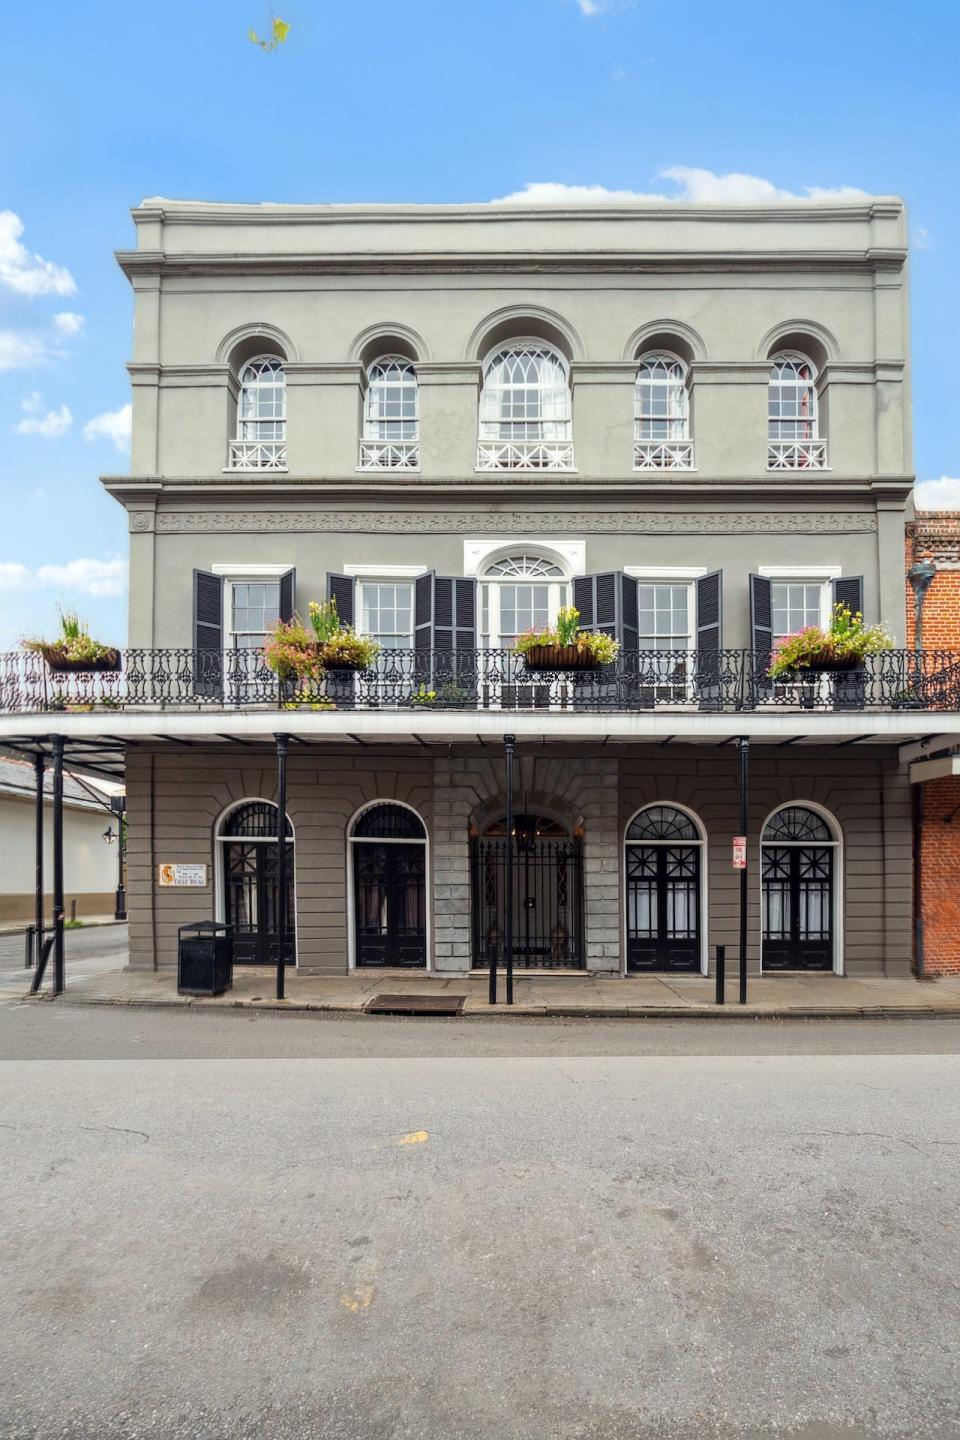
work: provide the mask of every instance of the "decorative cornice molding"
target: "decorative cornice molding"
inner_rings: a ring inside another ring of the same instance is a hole
[[[647,534],[651,535],[832,534],[876,533],[877,516],[869,512],[810,511],[778,512],[772,510],[694,513],[595,511],[557,510],[426,512],[412,511],[298,510],[160,511],[155,518],[156,531],[165,534],[212,534],[299,532],[335,532],[415,534]]]

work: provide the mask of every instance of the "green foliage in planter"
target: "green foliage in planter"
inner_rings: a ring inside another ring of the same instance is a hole
[[[882,625],[864,626],[861,612],[852,613],[846,604],[838,603],[834,607],[829,628],[809,626],[778,640],[768,671],[769,676],[775,679],[818,668],[854,667],[866,657],[892,648],[892,641]]]
[[[82,621],[76,612],[59,610],[61,636],[52,642],[41,638],[26,638],[21,643],[24,650],[41,655],[51,663],[64,662],[76,665],[87,663],[92,664],[117,654],[116,648],[97,641],[91,637],[86,623]]]
[[[619,642],[606,634],[578,629],[581,613],[573,606],[561,608],[558,613],[557,624],[540,630],[528,630],[518,637],[513,650],[515,654],[524,655],[534,648],[545,646],[564,647],[574,645],[581,652],[604,664],[613,662],[619,654]]]
[[[268,667],[283,681],[308,679],[314,681],[322,679],[324,669],[313,634],[295,614],[290,621],[278,621],[264,648],[264,660]]]

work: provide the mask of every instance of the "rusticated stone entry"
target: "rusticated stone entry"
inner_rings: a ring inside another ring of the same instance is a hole
[[[551,812],[566,819],[583,834],[586,968],[594,973],[621,969],[620,913],[621,909],[618,840],[618,760],[605,757],[526,755],[520,749],[515,767],[515,812]],[[504,765],[502,753],[435,760],[434,827],[435,880],[434,899],[436,970],[466,972],[471,965],[470,831],[503,807]]]

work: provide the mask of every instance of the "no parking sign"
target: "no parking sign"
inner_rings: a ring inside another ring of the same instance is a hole
[[[732,868],[739,870],[745,870],[747,867],[746,848],[747,842],[745,836],[734,836],[732,844]]]

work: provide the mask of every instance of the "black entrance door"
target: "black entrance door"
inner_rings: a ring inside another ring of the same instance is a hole
[[[234,962],[238,964],[277,964],[278,869],[276,843],[262,840],[230,840],[224,843],[225,921],[234,928]],[[286,964],[294,963],[294,909],[291,879],[293,872],[293,844],[287,843],[288,884]]]
[[[582,845],[578,837],[567,837],[562,826],[548,817],[519,814],[515,819],[513,854],[513,959],[516,966],[526,968],[582,968],[584,964],[582,888]],[[505,963],[507,846],[504,823],[495,822],[482,839],[474,840],[472,854],[473,964],[486,967],[492,959]]]
[[[626,859],[627,919],[627,969],[632,972],[647,971],[700,972],[700,956],[699,877],[700,845],[628,844]]]
[[[806,970],[829,971],[833,968],[832,900],[833,847],[812,845],[764,845],[762,857],[763,911],[763,969],[768,970]]]
[[[421,843],[358,841],[353,842],[356,956],[356,966],[417,968],[426,966],[426,846]]]

